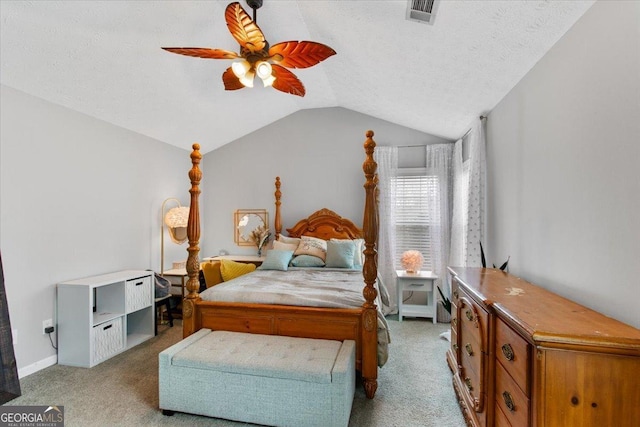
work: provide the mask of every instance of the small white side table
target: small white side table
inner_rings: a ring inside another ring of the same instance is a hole
[[[434,281],[439,278],[430,271],[423,271],[416,273],[408,273],[403,270],[396,270],[397,282],[397,292],[399,316],[399,321],[402,321],[403,316],[412,317],[417,317],[432,318],[434,324],[437,323],[437,313],[435,289]],[[427,296],[427,305],[407,304],[403,304],[403,291],[413,291],[426,292]]]
[[[183,300],[185,296],[185,286],[188,279],[186,268],[182,268],[180,269],[175,269],[165,270],[161,275],[169,280],[172,284],[170,293],[173,295],[179,295]],[[176,294],[174,288],[178,288],[176,287],[180,287],[180,293]]]

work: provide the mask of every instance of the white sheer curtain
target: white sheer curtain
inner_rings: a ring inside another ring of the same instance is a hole
[[[484,120],[475,120],[469,133],[465,138],[468,145],[468,159],[463,162],[462,153],[463,140],[456,141],[453,157],[454,191],[450,255],[450,265],[457,266],[481,266],[480,243],[485,241],[486,231],[486,132]]]
[[[465,252],[465,238],[466,220],[466,186],[464,185],[468,180],[468,175],[463,168],[462,148],[463,140],[461,139],[455,143],[452,158],[453,191],[452,202],[451,235],[449,262],[449,266],[464,266],[466,257]]]
[[[396,313],[398,308],[395,274],[394,256],[395,246],[395,222],[394,207],[396,202],[395,189],[392,178],[397,175],[398,165],[398,147],[377,146],[374,155],[378,166],[379,206],[378,266],[379,277],[388,290],[390,299],[389,310],[383,314]]]
[[[484,120],[479,119],[474,122],[471,132],[468,136],[469,140],[469,177],[467,215],[466,261],[468,266],[481,266],[480,241],[484,242],[486,234],[486,137],[485,124]]]
[[[447,267],[449,263],[449,254],[451,230],[451,217],[453,192],[452,171],[452,160],[454,148],[453,144],[438,144],[426,146],[426,175],[437,177],[437,188],[434,188],[426,194],[429,217],[432,221],[431,236],[432,241],[430,254],[434,272],[439,278],[436,282],[437,286],[441,288],[446,295],[450,295],[447,277]],[[438,306],[438,319],[447,321],[449,315],[439,303]]]

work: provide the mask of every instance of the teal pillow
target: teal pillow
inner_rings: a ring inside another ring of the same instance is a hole
[[[291,265],[297,267],[325,267],[325,262],[321,258],[311,255],[298,255],[291,261]]]
[[[264,270],[276,270],[287,271],[289,263],[293,255],[293,251],[272,249],[267,251],[266,258],[263,262],[259,269]]]
[[[356,246],[354,242],[350,240],[329,240],[327,243],[326,267],[344,268],[354,269],[354,255],[356,248]]]
[[[365,248],[364,243],[365,243],[363,238],[352,239],[347,239],[346,241],[350,241],[354,243],[355,247],[353,265],[353,269],[362,269],[364,261],[364,256],[363,252]],[[331,241],[337,241],[341,242],[346,240],[344,239],[331,239]]]

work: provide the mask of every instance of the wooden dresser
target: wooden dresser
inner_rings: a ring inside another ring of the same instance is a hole
[[[640,330],[615,320],[497,269],[467,268],[449,268],[452,278],[451,348],[447,353],[447,361],[453,373],[453,384],[467,424],[471,426],[507,426],[568,427],[637,426],[640,421]]]

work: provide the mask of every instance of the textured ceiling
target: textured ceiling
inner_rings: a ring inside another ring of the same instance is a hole
[[[294,71],[306,87],[307,95],[303,98],[260,87],[225,92],[220,76],[231,61],[197,59],[165,52],[160,46],[212,47],[233,50],[238,48],[226,26],[223,11],[230,1],[0,1],[0,83],[187,150],[193,142],[199,142],[204,153],[246,135],[301,109],[340,106],[424,132],[451,139],[462,136],[475,116],[489,112],[595,1],[468,1],[440,0],[433,26],[405,20],[407,1],[294,1],[266,0],[256,19],[270,44],[290,40],[312,40],[329,45],[338,53],[315,67]]]

